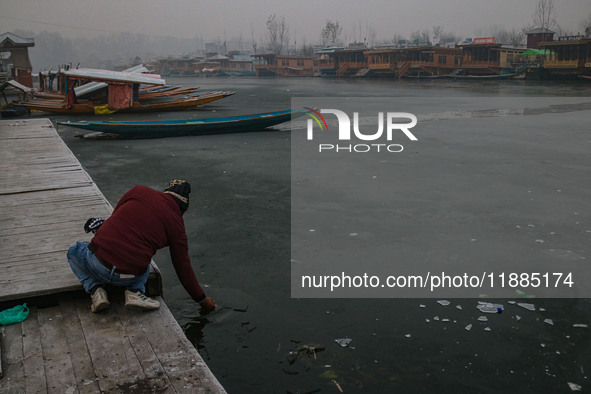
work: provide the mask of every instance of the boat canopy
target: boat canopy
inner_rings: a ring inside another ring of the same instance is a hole
[[[107,83],[103,82],[90,82],[81,86],[75,87],[74,90],[76,97],[81,98],[87,95],[95,92],[99,90],[107,87]],[[138,65],[122,71],[124,73],[129,73],[138,74],[155,78],[160,78],[160,75],[152,75],[154,74],[146,75],[149,70],[141,65]]]
[[[65,77],[81,78],[95,81],[112,82],[135,83],[155,85],[165,85],[165,80],[160,78],[156,78],[153,76],[135,73],[90,69],[80,68],[66,71],[64,73]]]

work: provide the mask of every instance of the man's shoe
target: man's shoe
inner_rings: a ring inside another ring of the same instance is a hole
[[[91,312],[96,313],[102,311],[109,308],[110,304],[106,291],[102,287],[98,287],[91,296],[92,301],[91,308]]]
[[[160,305],[159,301],[152,299],[148,297],[144,294],[139,291],[133,292],[125,289],[125,307],[129,309],[151,310],[158,309]]]

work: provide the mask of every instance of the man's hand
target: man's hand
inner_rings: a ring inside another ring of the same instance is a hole
[[[213,310],[216,308],[216,304],[215,303],[210,297],[206,297],[200,304],[201,307],[209,310]]]

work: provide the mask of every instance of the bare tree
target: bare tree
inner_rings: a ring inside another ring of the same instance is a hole
[[[266,23],[270,45],[270,50],[276,54],[280,54],[284,47],[288,44],[289,36],[289,30],[287,25],[283,16],[279,18],[274,14],[269,16],[269,17]]]
[[[301,49],[301,54],[304,56],[314,56],[314,49],[313,45],[309,44],[306,44],[305,38],[302,46]]]
[[[508,42],[511,46],[515,47],[519,47],[524,46],[525,41],[526,39],[526,35],[524,31],[522,30],[517,29],[513,28],[509,33]]]
[[[444,32],[444,28],[440,26],[435,26],[432,28],[433,36],[433,43],[441,44],[450,43],[456,43],[462,39],[459,36],[453,33],[448,32]],[[424,36],[426,32],[425,30],[422,34]],[[427,37],[428,40],[428,34]]]
[[[393,44],[397,44],[401,41],[406,39],[405,37],[399,34],[395,33],[392,37],[392,42]]]
[[[412,32],[410,36],[410,40],[415,43],[422,43],[429,42],[429,30],[424,30],[422,31],[419,30]]]
[[[366,26],[366,36],[364,40],[364,42],[367,48],[372,48],[376,42],[377,34],[377,32],[372,27],[368,26]]]
[[[435,25],[432,29],[433,34],[434,42],[438,42],[440,41],[440,37],[443,33],[444,28],[438,25],[436,27]]]
[[[325,26],[322,31],[321,36],[321,42],[323,46],[334,45],[338,42],[340,34],[342,33],[343,28],[338,21],[334,22],[327,20]]]
[[[498,26],[494,26],[490,29],[492,30],[492,35],[497,43],[506,44],[514,47],[518,47],[523,46],[526,36],[525,32],[532,29],[515,29],[507,30]]]
[[[551,30],[557,28],[556,13],[554,6],[554,0],[538,0],[533,16],[534,27]]]
[[[257,52],[257,44],[255,39],[254,38],[254,32],[252,22],[251,25],[251,38],[252,42],[253,52],[255,55]]]
[[[584,33],[586,37],[591,37],[591,12],[590,12],[587,18],[581,21],[579,25],[579,26]]]

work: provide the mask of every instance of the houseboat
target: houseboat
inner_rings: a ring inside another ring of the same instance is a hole
[[[398,78],[407,77],[437,77],[450,75],[461,66],[462,56],[462,50],[459,48],[449,48],[443,47],[429,46],[427,47],[405,48],[397,48],[365,51],[367,66],[370,71],[371,75],[382,76],[390,76]]]
[[[545,75],[551,78],[563,78],[582,77],[591,78],[591,37],[577,36],[566,36],[559,37],[558,41],[544,42],[539,43],[540,48],[547,50],[543,65]]]
[[[461,67],[461,71],[457,77],[496,77],[500,78],[513,76],[516,66],[522,63],[521,58],[522,48],[507,47],[495,42],[494,36],[485,38],[475,38],[472,43],[459,45],[463,52]]]
[[[272,53],[268,53],[266,54],[257,54],[252,56],[255,58],[255,65],[256,75],[260,77],[296,76],[301,77],[314,76],[318,67],[318,58],[311,56],[279,55]]]

